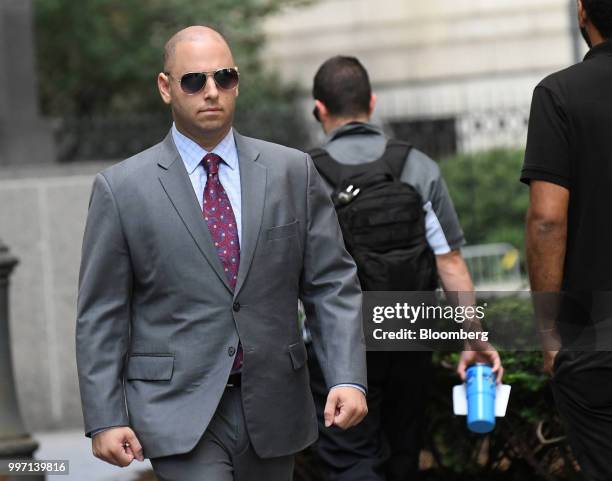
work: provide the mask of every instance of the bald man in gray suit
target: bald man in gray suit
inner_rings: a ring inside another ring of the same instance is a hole
[[[163,142],[96,175],[83,242],[77,321],[77,361],[86,434],[92,437],[95,456],[122,467],[148,456],[160,481],[291,480],[294,455],[317,438],[317,425],[297,311],[297,299],[303,300],[329,391],[325,423],[347,428],[361,421],[367,412],[365,357],[361,318],[361,294],[353,261],[345,250],[334,210],[309,157],[300,151],[239,135],[232,127],[239,75],[228,45],[220,34],[206,27],[190,27],[177,33],[166,45],[164,70],[157,78],[162,100],[171,106],[175,124]]]

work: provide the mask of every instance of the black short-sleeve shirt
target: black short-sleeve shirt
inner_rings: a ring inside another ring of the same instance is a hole
[[[577,291],[612,290],[612,41],[607,41],[592,48],[587,54],[583,62],[549,76],[537,85],[534,91],[529,122],[527,145],[521,177],[522,182],[528,183],[532,180],[542,180],[563,186],[570,191],[568,214],[568,234],[564,272],[563,289]]]

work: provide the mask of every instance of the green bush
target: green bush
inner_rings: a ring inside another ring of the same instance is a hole
[[[171,35],[187,25],[200,24],[214,26],[226,36],[232,48],[235,62],[240,68],[241,82],[235,124],[241,133],[293,146],[306,147],[309,140],[307,127],[299,113],[297,85],[280,83],[277,72],[266,70],[261,56],[264,43],[263,20],[283,8],[308,3],[312,0],[209,0],[205,2],[185,0],[92,0],[81,2],[71,0],[34,0],[38,76],[42,79],[39,86],[42,112],[47,115],[79,122],[83,119],[105,117],[128,118],[135,115],[156,115],[168,113],[169,108],[161,101],[155,80],[162,67],[162,55],[164,44]],[[106,142],[113,132],[96,132]],[[162,117],[161,124],[166,126],[170,123]]]
[[[522,251],[524,243],[524,219],[528,204],[528,188],[519,182],[519,178],[523,159],[523,152],[518,150],[494,150],[480,153],[461,155],[444,160],[439,164],[447,184],[469,244],[500,242],[508,242]]]

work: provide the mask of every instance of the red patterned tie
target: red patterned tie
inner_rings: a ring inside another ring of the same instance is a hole
[[[228,197],[219,179],[219,165],[222,161],[221,157],[213,153],[207,153],[202,161],[207,174],[207,179],[204,192],[203,212],[204,218],[207,224],[219,258],[222,264],[232,290],[235,289],[240,259],[240,252],[238,231],[233,210]],[[236,372],[241,369],[243,358],[243,352],[241,344],[239,344],[232,368],[232,373]]]

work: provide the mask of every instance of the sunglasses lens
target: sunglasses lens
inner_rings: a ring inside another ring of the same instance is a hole
[[[214,73],[214,79],[216,83],[220,88],[228,90],[234,88],[238,85],[239,79],[239,75],[237,70],[233,68],[228,68],[219,70]]]
[[[206,82],[206,75],[202,73],[189,73],[184,75],[181,79],[181,86],[182,90],[186,93],[191,94],[195,93],[201,90],[204,86]]]

